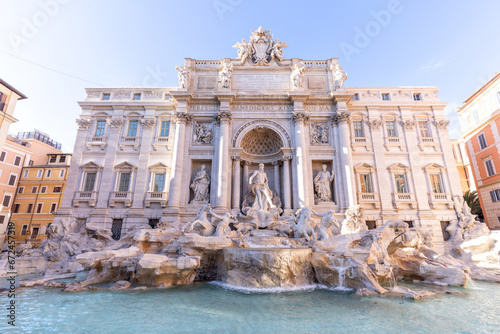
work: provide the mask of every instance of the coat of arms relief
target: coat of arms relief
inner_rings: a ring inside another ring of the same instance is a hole
[[[238,55],[237,59],[241,61],[242,66],[247,60],[256,65],[268,65],[273,59],[279,64],[283,59],[283,48],[287,48],[288,44],[279,41],[279,39],[274,40],[269,30],[265,30],[261,27],[255,31],[251,30],[252,34],[248,43],[247,43],[245,39],[237,43],[232,47],[238,49]]]

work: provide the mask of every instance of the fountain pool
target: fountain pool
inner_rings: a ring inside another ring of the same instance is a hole
[[[216,284],[201,283],[164,289],[130,290],[115,292],[101,290],[66,293],[56,289],[36,288],[20,289],[16,298],[17,320],[15,329],[8,326],[3,315],[0,325],[0,333],[201,333],[331,333],[437,333],[441,332],[480,333],[495,333],[500,327],[500,309],[497,304],[500,299],[500,285],[478,282],[475,289],[456,289],[467,292],[467,295],[441,295],[428,299],[416,301],[378,297],[359,297],[349,292],[335,291],[318,287],[310,289],[277,293],[247,293],[231,290]],[[6,305],[7,295],[1,294],[2,305]]]

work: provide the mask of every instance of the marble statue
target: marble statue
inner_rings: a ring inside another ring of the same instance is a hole
[[[260,162],[258,170],[254,171],[250,177],[248,182],[251,188],[251,192],[255,195],[255,200],[253,204],[252,208],[258,211],[269,211],[276,207],[273,203],[273,194],[269,187],[267,175],[264,170],[264,164]]]
[[[246,60],[251,58],[253,52],[251,44],[248,44],[245,39],[242,39],[242,43],[238,42],[234,45],[231,47],[238,49],[237,53],[238,55],[237,59],[240,60],[242,65],[246,62]]]
[[[279,42],[279,40],[277,37],[276,41],[271,48],[270,54],[272,59],[279,61],[282,61],[283,59],[283,52],[282,48],[286,48],[289,45],[283,42]]]
[[[344,87],[344,83],[347,79],[347,75],[346,73],[342,71],[342,67],[337,63],[338,64],[332,64],[331,69],[332,70],[335,83],[334,84],[334,90],[336,90],[340,89]]]
[[[212,129],[204,124],[198,123],[195,125],[194,134],[194,141],[198,143],[205,144],[209,144],[212,142],[213,134]]]
[[[178,80],[180,87],[184,89],[188,89],[189,87],[189,77],[190,73],[188,69],[187,70],[185,66],[176,66],[176,70],[178,71]]]
[[[305,66],[299,67],[299,65],[295,64],[292,68],[291,78],[292,84],[294,90],[301,89],[303,85],[303,76],[305,72]]]
[[[341,234],[345,234],[358,233],[362,231],[367,230],[368,228],[365,222],[362,218],[362,211],[360,205],[355,206],[351,207],[346,211],[346,217],[342,224],[341,230]]]
[[[220,84],[220,88],[223,89],[230,89],[230,81],[232,74],[233,68],[233,64],[231,63],[223,63],[223,67],[222,68],[219,72],[219,77],[218,79]]]
[[[311,212],[315,215],[321,218],[321,224],[316,226],[315,232],[316,232],[318,236],[318,240],[323,240],[328,239],[332,237],[341,233],[341,227],[334,215],[334,210],[329,210],[325,213],[318,213],[311,209]]]
[[[229,226],[230,223],[236,223],[238,222],[235,216],[228,212],[221,216],[211,211],[212,216],[220,220],[220,221],[217,226],[214,236],[219,236],[217,237],[223,236],[228,232],[231,230]]]
[[[327,169],[327,165],[323,164],[322,166],[322,170],[316,175],[314,179],[315,197],[315,205],[323,202],[332,202],[331,189],[331,184],[334,178],[334,172],[330,173]]]
[[[213,214],[210,204],[204,204],[198,212],[197,217],[195,221],[191,223],[187,223],[183,228],[183,233],[191,233],[195,231],[202,236],[211,236],[215,232],[215,228],[208,218],[208,214]]]
[[[313,240],[317,240],[317,238],[314,230],[315,226],[314,222],[311,218],[311,209],[307,207],[303,207],[305,208],[299,209],[296,213],[296,223],[292,227],[294,231],[294,238],[304,238],[308,241]]]
[[[194,193],[193,201],[192,199],[191,203],[196,202],[209,202],[209,192],[210,178],[207,173],[205,169],[205,165],[201,165],[201,169],[196,175],[190,187]]]

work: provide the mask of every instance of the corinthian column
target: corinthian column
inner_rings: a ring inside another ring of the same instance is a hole
[[[179,210],[180,206],[180,202],[182,190],[183,178],[184,171],[188,169],[184,165],[184,158],[186,138],[186,124],[190,123],[192,117],[183,112],[178,112],[175,122],[176,122],[173,157],[172,166],[174,167],[170,183],[168,204],[167,208]]]
[[[240,205],[240,193],[241,189],[240,170],[241,169],[240,162],[240,157],[238,156],[233,156],[232,159],[234,163],[234,169],[233,173],[234,177],[233,184],[233,203],[232,207],[234,211],[239,211]]]
[[[302,111],[294,111],[293,118],[295,129],[295,163],[296,170],[295,174],[294,187],[296,196],[294,198],[294,204],[295,208],[305,207],[309,206],[308,200],[307,185],[311,181],[307,179],[307,168],[306,164],[307,150],[306,152],[304,133],[305,129],[304,125],[308,122],[308,116]]]
[[[216,150],[218,158],[217,162],[216,181],[217,181],[215,190],[216,192],[216,199],[215,208],[222,209],[229,209],[229,198],[228,194],[230,185],[229,180],[230,180],[229,165],[229,124],[231,119],[231,115],[229,111],[221,112],[218,113],[216,120],[220,125],[220,134],[216,144]]]
[[[274,186],[277,196],[279,197],[281,196],[280,181],[280,175],[279,168],[281,161],[278,160],[278,161],[273,162],[274,168]]]
[[[243,192],[243,196],[247,196],[246,195],[248,192],[248,184],[249,172],[249,168],[250,162],[248,161],[243,161],[243,186],[242,188]]]
[[[341,169],[337,175],[341,177],[342,187],[341,187],[343,194],[341,194],[342,200],[341,207],[344,209],[351,207],[356,204],[355,191],[355,183],[353,170],[352,155],[350,141],[350,137],[349,124],[350,120],[346,102],[347,100],[340,98],[336,98],[337,104],[337,112],[333,117],[333,122],[337,124],[338,130],[340,157],[341,158],[340,165]]]
[[[292,156],[284,156],[283,159],[283,178],[284,196],[284,200],[285,210],[290,210],[291,208],[291,197],[290,176],[290,169],[289,162],[292,158]]]

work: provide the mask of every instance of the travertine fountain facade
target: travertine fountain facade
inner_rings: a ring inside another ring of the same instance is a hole
[[[360,210],[369,228],[377,227],[392,219],[401,219],[417,227],[430,227],[432,242],[437,249],[442,249],[443,241],[442,225],[457,218],[453,205],[454,197],[462,195],[453,157],[443,110],[446,104],[440,101],[435,87],[354,88],[343,86],[347,78],[336,58],[318,61],[284,58],[283,51],[288,45],[273,38],[269,30],[253,30],[249,42],[236,43],[237,57],[211,61],[186,59],[184,66],[179,67],[179,88],[128,89],[120,88],[87,89],[87,99],[80,103],[82,111],[63,203],[58,212],[58,217],[85,220],[87,225],[112,229],[115,239],[122,233],[149,224],[192,221],[203,206],[208,204],[219,215],[229,212],[241,216],[250,215],[257,204],[279,215],[294,214],[300,207],[310,207],[319,214],[332,209],[337,220],[344,219],[348,210]],[[265,217],[261,218],[261,227],[266,226]]]

